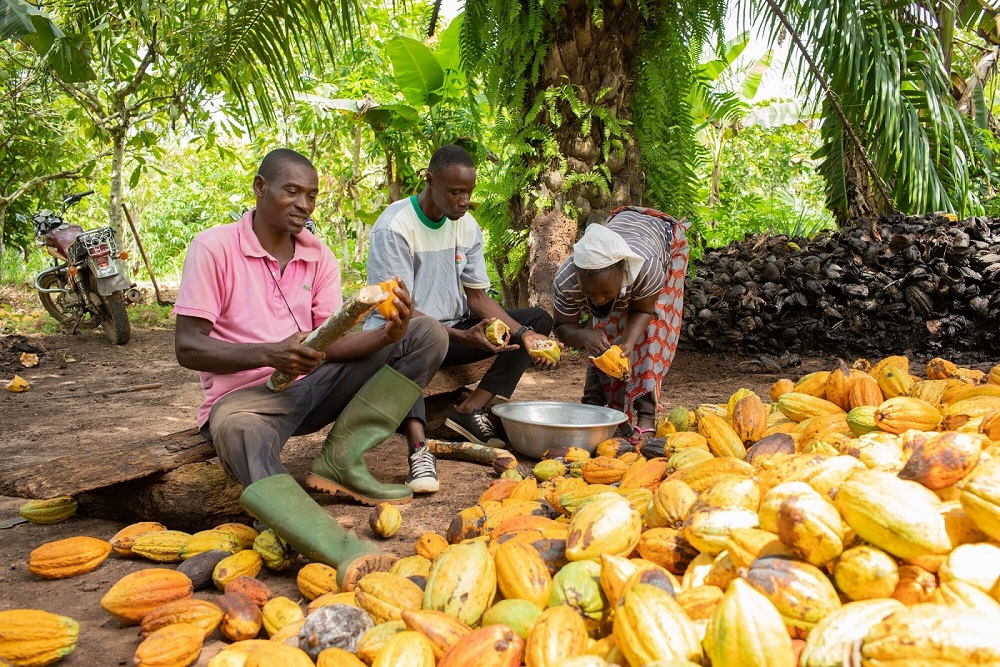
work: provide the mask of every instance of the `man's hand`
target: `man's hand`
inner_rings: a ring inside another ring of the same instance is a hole
[[[562,343],[534,331],[528,331],[522,334],[521,340],[526,350],[531,350],[533,342],[543,342],[552,341],[557,343],[561,349],[566,348]],[[537,366],[542,366],[548,368],[553,368],[557,366],[557,362],[551,360],[545,357],[538,357],[532,356],[533,363]]]
[[[599,357],[611,347],[611,343],[608,341],[607,336],[603,331],[592,329],[584,329],[578,333],[582,339],[584,344],[583,348],[589,356]]]
[[[301,343],[308,336],[308,332],[298,332],[283,340],[269,345],[265,355],[266,365],[274,367],[277,371],[296,376],[308,374],[322,362],[325,356],[323,352],[317,351]]]
[[[463,331],[460,337],[462,345],[478,349],[489,351],[495,354],[519,349],[520,345],[510,344],[501,346],[493,344],[486,339],[485,330],[496,318],[492,318],[482,320],[470,329]]]
[[[394,343],[402,339],[406,332],[412,315],[413,309],[412,298],[405,285],[399,277],[394,277],[398,284],[394,289],[394,293],[393,304],[398,312],[387,320],[384,330],[388,338]]]

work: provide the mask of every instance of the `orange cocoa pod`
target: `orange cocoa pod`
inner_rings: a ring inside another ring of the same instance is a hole
[[[395,297],[394,289],[399,286],[398,281],[393,278],[379,283],[379,287],[384,291],[388,293],[388,297],[378,304],[377,309],[379,313],[384,319],[388,320],[398,315],[398,310],[392,301]]]
[[[473,664],[479,667],[520,667],[524,653],[524,641],[509,626],[497,624],[476,630],[457,642],[449,652],[438,662],[437,667],[466,667]],[[570,607],[563,607],[569,611]]]

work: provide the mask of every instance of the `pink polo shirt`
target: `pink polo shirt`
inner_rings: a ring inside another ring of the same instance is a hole
[[[209,336],[232,343],[263,343],[281,341],[297,331],[310,331],[343,305],[338,258],[315,236],[305,229],[296,236],[294,255],[281,275],[278,261],[264,250],[252,229],[253,208],[238,221],[203,231],[193,239],[186,256],[174,314],[206,319],[214,325]],[[235,389],[264,383],[274,369],[266,367],[229,374],[199,373],[205,399],[199,411],[199,426],[208,421],[211,407],[218,398]]]

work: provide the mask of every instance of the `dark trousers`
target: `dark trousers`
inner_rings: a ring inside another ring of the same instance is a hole
[[[532,358],[524,347],[495,355],[489,351],[470,347],[451,344],[440,367],[445,367],[469,364],[495,356],[495,360],[478,384],[479,388],[494,394],[509,398],[524,372],[532,362]],[[522,325],[527,325],[540,334],[547,335],[552,331],[553,317],[542,308],[506,309],[507,314]],[[475,315],[469,317],[453,325],[454,329],[467,330],[477,325],[483,319]],[[426,422],[425,406],[422,396],[415,403],[409,416],[416,417]]]

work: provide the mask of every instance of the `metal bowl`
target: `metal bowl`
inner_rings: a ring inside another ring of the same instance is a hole
[[[507,403],[494,406],[491,411],[502,420],[510,444],[517,452],[539,460],[547,449],[558,446],[572,446],[582,448],[593,453],[598,444],[612,436],[617,426],[628,419],[623,412],[605,407],[575,403],[548,401],[525,401]]]

